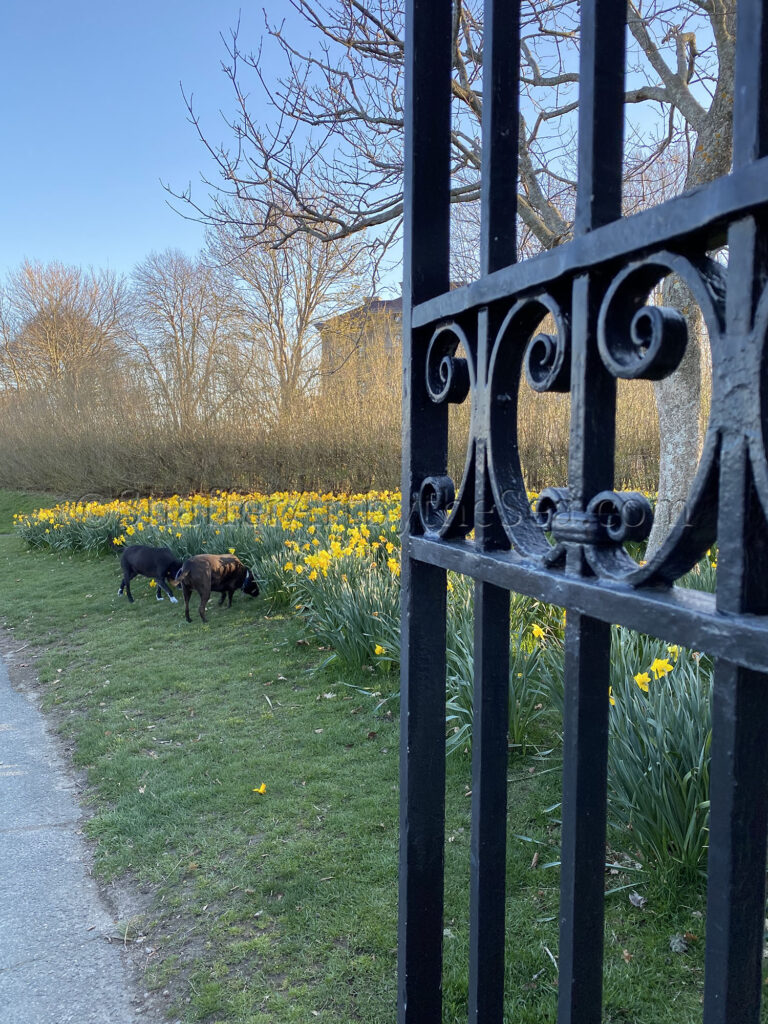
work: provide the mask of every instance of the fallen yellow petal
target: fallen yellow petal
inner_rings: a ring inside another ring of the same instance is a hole
[[[266,785],[267,784],[263,783],[258,787],[254,788],[253,791],[262,795],[266,793]]]

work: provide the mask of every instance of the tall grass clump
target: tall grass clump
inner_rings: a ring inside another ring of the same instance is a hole
[[[697,653],[671,646],[656,651],[653,660],[642,662],[643,670],[632,673],[626,659],[619,658],[622,669],[612,673],[612,691],[609,718],[609,811],[614,827],[624,834],[624,843],[637,851],[643,863],[661,870],[662,876],[674,874],[690,880],[705,873],[709,814],[709,773],[711,737],[711,666]],[[634,653],[636,645],[630,631],[620,631],[618,649]]]
[[[291,584],[292,593],[312,633],[336,652],[336,656],[352,669],[372,668],[376,665],[387,668],[399,659],[400,588],[397,574],[370,561],[365,562],[353,554],[328,562],[325,574],[317,569],[310,569],[294,576]],[[289,571],[294,567],[288,562]]]
[[[541,640],[546,636],[546,625],[542,625],[541,605],[516,595],[512,599],[510,622],[510,641],[508,683],[508,741],[510,753],[526,755],[541,733],[536,723],[548,711],[540,673],[539,659],[542,652]],[[471,749],[472,741],[474,686],[474,603],[472,582],[465,577],[455,577],[451,575],[447,625],[446,720],[448,753],[460,752]]]
[[[692,880],[705,866],[708,833],[711,726],[711,662],[700,654],[615,625],[612,630],[609,701],[609,744],[608,748],[609,822],[616,843],[665,878],[671,875]],[[555,637],[548,643],[542,657],[543,675],[551,702],[562,713],[564,699],[563,642]]]

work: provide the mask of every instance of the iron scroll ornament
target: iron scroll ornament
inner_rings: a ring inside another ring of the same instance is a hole
[[[453,480],[447,475],[427,477],[421,484],[418,497],[418,509],[422,526],[427,534],[435,534],[443,539],[465,537],[474,528],[475,430],[475,403],[472,402],[468,449],[459,494],[456,499]],[[476,379],[473,345],[464,330],[454,320],[440,324],[434,331],[427,350],[425,371],[427,392],[432,403],[462,404],[476,389]],[[467,358],[455,356],[460,344],[463,348]]]
[[[519,553],[549,566],[563,564],[567,544],[582,544],[590,567],[599,577],[622,580],[634,586],[672,583],[696,564],[715,540],[718,477],[722,424],[725,413],[724,396],[720,394],[718,370],[724,358],[725,272],[720,265],[705,257],[690,259],[665,250],[625,268],[610,284],[602,302],[598,320],[598,348],[605,367],[616,378],[660,380],[672,373],[680,363],[687,343],[685,320],[675,311],[649,304],[650,295],[665,277],[675,273],[685,282],[701,310],[709,333],[713,364],[713,397],[701,459],[685,504],[663,545],[648,563],[640,566],[623,547],[624,542],[647,538],[653,514],[647,498],[635,492],[605,491],[593,496],[584,510],[571,509],[566,488],[547,488],[541,493],[535,514],[531,511],[520,464],[517,442],[517,392],[523,365],[530,385],[540,391],[563,391],[570,343],[566,305],[548,294],[517,302],[505,319],[495,339],[489,373],[490,432],[489,461],[494,498],[509,540]],[[549,314],[556,327],[556,336],[534,334],[543,316]],[[768,470],[761,458],[763,504],[768,509]],[[768,322],[768,291],[761,307],[764,336]]]
[[[544,294],[516,302],[502,322],[495,339],[490,361],[488,393],[489,417],[488,465],[495,504],[504,530],[513,547],[524,556],[552,566],[562,564],[565,556],[565,546],[548,540],[548,526],[553,515],[564,510],[567,503],[567,490],[550,488],[537,514],[531,509],[520,461],[518,441],[518,397],[520,378],[524,368],[528,382],[538,392],[567,390],[570,376],[570,325],[564,302],[552,295]],[[539,327],[547,317],[554,328],[554,334],[539,333]]]
[[[600,576],[622,580],[634,586],[660,584],[669,585],[692,568],[715,542],[717,525],[717,495],[724,406],[719,372],[724,356],[726,273],[722,266],[705,256],[689,258],[666,250],[627,266],[612,282],[602,302],[598,320],[598,348],[604,365],[616,378],[658,380],[671,375],[681,362],[688,339],[685,321],[677,311],[648,303],[652,292],[668,275],[676,275],[684,282],[701,311],[709,336],[713,368],[712,402],[699,464],[682,509],[662,545],[648,562],[640,566],[619,544],[587,546],[585,555],[592,569]]]

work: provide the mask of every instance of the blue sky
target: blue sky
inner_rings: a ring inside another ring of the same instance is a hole
[[[241,5],[235,0],[133,0],[129,4],[92,0],[4,0],[0,17],[0,278],[26,258],[127,272],[151,251],[173,246],[194,254],[203,244],[203,229],[170,210],[161,180],[179,189],[198,181],[201,170],[214,175],[212,164],[188,121],[179,86],[181,80],[216,141],[226,138],[218,111],[232,109],[233,92],[219,65],[226,55],[220,36],[236,25]],[[256,48],[265,23],[261,5],[242,3],[241,44]],[[266,0],[274,17],[282,17],[287,4]]]

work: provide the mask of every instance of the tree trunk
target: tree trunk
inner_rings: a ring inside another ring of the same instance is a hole
[[[688,324],[688,345],[681,365],[674,374],[654,386],[660,433],[660,473],[657,509],[646,555],[647,559],[658,549],[683,508],[697,467],[700,443],[702,356],[701,340],[703,335],[702,315],[688,288],[680,280],[666,279],[663,289],[663,303],[683,312]],[[711,22],[717,42],[720,67],[717,87],[709,109],[698,128],[695,147],[685,184],[686,190],[708,183],[730,171],[732,149],[732,126],[734,39],[733,27],[735,10],[734,0],[712,0]]]
[[[688,329],[688,341],[682,361],[675,373],[653,385],[659,421],[660,446],[659,488],[653,526],[646,554],[647,559],[659,548],[682,511],[697,468],[700,449],[701,368],[702,358],[703,321],[701,312],[686,284],[679,277],[671,277],[665,281],[662,291],[662,304],[676,309],[684,315]]]

